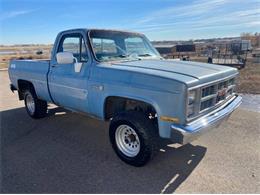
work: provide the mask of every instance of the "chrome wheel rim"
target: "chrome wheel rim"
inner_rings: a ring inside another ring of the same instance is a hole
[[[26,105],[28,109],[28,111],[31,113],[29,114],[33,114],[35,111],[35,103],[33,98],[31,94],[28,94],[26,97]]]
[[[125,155],[129,157],[133,157],[137,155],[139,153],[140,149],[140,141],[138,136],[134,129],[127,125],[120,125],[116,130],[115,136],[118,149]]]

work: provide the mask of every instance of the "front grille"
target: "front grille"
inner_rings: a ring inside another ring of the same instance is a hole
[[[208,108],[214,105],[214,101],[213,98],[211,99],[206,100],[202,102],[201,103],[200,110],[203,110]]]
[[[232,78],[230,79],[212,84],[201,89],[200,112],[201,111],[203,111],[212,107],[224,101],[233,94],[235,85],[235,78]]]
[[[211,87],[206,87],[202,89],[202,97],[207,97],[205,96],[211,95],[215,93],[215,87],[213,86],[209,86]]]

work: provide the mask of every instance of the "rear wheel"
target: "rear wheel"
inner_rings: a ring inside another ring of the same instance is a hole
[[[30,89],[32,90],[26,90],[24,94],[24,100],[26,109],[28,114],[33,118],[42,118],[46,116],[47,112],[47,102],[42,100],[38,99],[34,91],[34,90]]]
[[[129,164],[135,166],[142,166],[146,164],[153,156],[157,149],[157,144],[158,134],[155,127],[154,123],[146,116],[142,113],[134,111],[128,111],[121,113],[114,117],[111,122],[109,131],[110,139],[113,148],[116,153],[120,159]]]

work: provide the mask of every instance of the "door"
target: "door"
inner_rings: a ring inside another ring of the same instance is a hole
[[[50,69],[49,78],[49,86],[51,95],[54,102],[58,105],[74,110],[80,111],[87,112],[88,108],[88,80],[90,72],[90,64],[91,64],[88,51],[82,34],[78,33],[74,34],[67,34],[63,35],[61,39],[58,47],[56,53],[61,52],[71,52],[78,62],[82,62],[82,66],[80,72],[74,72],[74,63],[68,64],[58,64],[54,59]]]

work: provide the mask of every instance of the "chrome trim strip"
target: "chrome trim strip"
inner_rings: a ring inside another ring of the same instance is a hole
[[[66,85],[58,84],[53,82],[49,82],[49,85],[53,85],[56,86],[70,89],[75,90],[81,91],[85,93],[87,93],[87,90],[86,90],[82,88],[71,87]],[[46,84],[46,81],[42,80],[32,79],[30,79],[31,83],[33,81],[41,83]]]
[[[53,82],[49,82],[50,85],[61,87],[70,89],[75,90],[86,92],[88,91],[82,88],[71,87],[66,85],[58,84]]]
[[[213,98],[217,97],[217,94],[213,94],[211,95],[206,96],[202,98],[201,97],[201,102],[203,102]]]
[[[84,89],[72,87],[64,85],[51,82],[49,82],[49,86],[55,86],[65,89],[69,89],[70,91],[65,93],[64,91],[64,93],[71,97],[73,97],[77,99],[81,99],[83,100],[87,99],[88,93],[88,91]]]
[[[237,73],[230,75],[224,78],[221,78],[217,80],[211,81],[207,83],[204,83],[200,85],[195,86],[188,89],[190,90],[203,87],[207,87],[209,85],[213,85],[211,84],[217,83],[223,81],[223,82],[233,77],[236,78],[236,76],[240,73]]]
[[[185,144],[186,144],[197,138],[199,136],[205,133],[214,127],[216,127],[220,125],[224,120],[228,119],[228,118],[233,111],[242,103],[242,97],[240,96],[234,96],[234,97],[224,104],[217,109],[210,113],[192,122],[185,125],[173,124],[171,126],[172,132],[171,137],[176,143]]]
[[[31,81],[33,84],[33,81],[41,83],[46,84],[47,81],[45,80],[31,79],[28,80]]]

